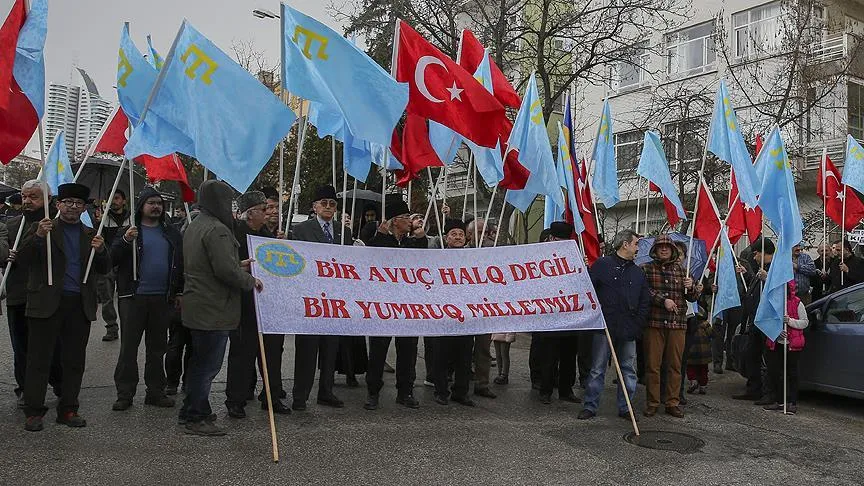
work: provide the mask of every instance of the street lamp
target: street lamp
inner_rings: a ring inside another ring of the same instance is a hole
[[[273,12],[266,9],[254,9],[252,12],[253,16],[263,19],[265,18],[276,19],[281,17]]]

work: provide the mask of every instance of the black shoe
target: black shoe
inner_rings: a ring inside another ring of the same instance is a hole
[[[351,375],[347,376],[346,377],[346,385],[351,388],[354,388],[359,387],[359,383],[355,376]]]
[[[595,417],[596,416],[595,412],[585,409],[583,409],[577,416],[578,421],[579,420],[587,420]]]
[[[460,404],[464,406],[472,407],[476,406],[475,402],[468,397],[467,396],[463,396],[461,397],[453,397],[452,400],[453,401]]]
[[[541,403],[547,405],[551,404],[552,398],[551,399],[551,394],[540,394],[539,398],[540,398]]]
[[[401,396],[396,398],[396,403],[404,406],[408,408],[417,409],[420,405],[418,400],[412,395],[405,396]]]
[[[175,406],[175,400],[163,395],[164,396],[145,397],[145,405],[148,405],[163,408],[171,408]]]
[[[75,412],[70,411],[57,416],[56,423],[66,425],[70,427],[77,428],[86,427],[86,421]]]
[[[504,375],[499,375],[493,381],[495,384],[500,385],[505,385],[509,383],[509,377]]]
[[[479,389],[475,389],[474,391],[474,395],[482,397],[487,398],[493,399],[497,397],[497,395],[487,388],[483,388]]]
[[[439,404],[445,406],[449,405],[449,400],[445,397],[436,393],[434,396],[434,401]]]
[[[117,399],[114,403],[112,407],[112,411],[124,411],[128,409],[132,406],[132,400],[122,399]]]
[[[757,395],[748,393],[743,393],[745,394],[733,395],[731,398],[735,400],[743,400],[750,401],[759,400],[761,397]]]
[[[176,386],[167,386],[165,392],[166,396],[173,396],[177,395],[178,391],[178,387]]]
[[[243,405],[235,404],[226,404],[228,415],[229,417],[239,419],[246,418],[245,408]]]
[[[114,329],[108,329],[102,339],[103,342],[107,342],[116,341],[119,337],[119,335],[118,330]]]
[[[274,414],[290,415],[291,411],[291,408],[284,404],[280,399],[275,399],[277,400],[273,400],[273,410]],[[261,409],[266,411],[268,409],[266,400],[261,402]]]
[[[369,395],[366,402],[363,407],[364,409],[369,410],[377,410],[379,407],[379,395]]]
[[[582,400],[574,395],[575,394],[571,394],[569,395],[559,396],[559,400],[560,400],[572,403],[582,403]]]
[[[27,417],[24,428],[27,431],[33,432],[37,432],[43,430],[43,416],[31,416]]]
[[[345,403],[334,395],[331,395],[326,397],[319,397],[317,400],[317,404],[330,407],[337,408],[343,408]]]
[[[216,436],[222,436],[226,435],[226,432],[211,422],[207,421],[202,421],[200,422],[186,423],[183,432],[190,435],[207,436],[211,437]]]
[[[291,408],[295,411],[305,411],[307,410],[307,406],[305,401],[303,400],[297,400],[295,399],[292,403]]]

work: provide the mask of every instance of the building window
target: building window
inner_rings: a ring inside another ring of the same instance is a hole
[[[714,43],[714,22],[707,22],[666,36],[667,74],[671,77],[683,76],[707,72],[715,67],[716,55]]]
[[[663,132],[663,139],[664,149],[671,166],[681,163],[687,165],[691,163],[700,163],[704,152],[704,135],[708,129],[707,120],[699,119],[692,119],[665,124]]]
[[[615,146],[615,151],[618,168],[619,171],[632,171],[637,167],[643,146],[645,130],[633,130],[614,134]]]
[[[612,69],[612,88],[616,90],[631,87],[638,87],[649,81],[649,75],[648,71],[650,60],[650,54],[647,48],[647,42],[643,42],[635,47],[632,57],[628,60],[619,61]]]
[[[741,60],[775,52],[781,47],[782,37],[782,31],[781,6],[780,2],[774,2],[738,13],[732,15],[734,50],[734,58]]]
[[[864,140],[864,86],[850,82],[848,86],[848,131],[853,137],[859,140]]]

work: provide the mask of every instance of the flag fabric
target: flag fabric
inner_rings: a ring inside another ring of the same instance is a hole
[[[759,204],[766,218],[778,236],[776,248],[756,313],[755,322],[758,328],[770,339],[775,341],[783,328],[783,318],[786,313],[785,302],[786,284],[794,278],[792,262],[792,247],[802,240],[803,225],[794,186],[794,178],[779,128],[775,127],[766,140],[765,146],[757,158],[756,163],[757,176],[761,182]]]
[[[44,112],[45,104],[45,66],[43,54],[47,30],[47,21],[48,11],[47,0],[33,0],[28,13],[24,0],[16,0],[0,31],[0,162],[7,164],[24,149],[35,131]]]
[[[343,167],[347,174],[359,181],[365,183],[372,165],[372,153],[370,143],[354,137],[349,130],[346,130],[344,135],[343,144]]]
[[[457,133],[443,125],[434,121],[430,120],[429,125],[429,134],[430,142],[438,157],[445,165],[449,166],[454,162],[463,141],[463,137]]]
[[[240,192],[245,192],[271,157],[276,146],[289,131],[296,118],[295,114],[269,90],[184,20],[153,90],[152,102],[144,121],[135,129],[125,148],[127,157],[133,159],[143,154],[159,157],[179,152],[193,157]]]
[[[710,254],[718,243],[718,239],[721,231],[722,224],[717,206],[704,178],[700,178],[699,188],[697,197],[698,199],[696,212],[693,217],[693,222],[694,226],[693,235],[695,238],[703,240],[706,244],[707,253]],[[728,234],[724,233],[724,237],[728,238]]]
[[[649,191],[659,193],[661,193],[662,198],[664,207],[670,227],[675,227],[682,220],[678,215],[677,209],[673,203],[666,197],[662,195],[661,189],[652,182],[649,182]],[[647,208],[646,213],[647,215]]]
[[[605,100],[602,111],[592,157],[594,165],[593,188],[599,200],[608,208],[620,202],[619,190],[617,176],[617,164],[613,136],[611,110],[607,99]]]
[[[155,49],[153,46],[151,36],[148,34],[146,38],[148,47],[148,54],[147,60],[157,71],[161,69],[164,64],[164,60],[161,56]]]
[[[128,21],[121,30],[117,76],[117,92],[120,105],[133,126],[137,126],[150,93],[156,81],[158,70],[147,61],[135,45],[130,36]]]
[[[731,186],[729,198],[730,205],[729,212],[727,216],[726,225],[729,229],[728,235],[732,244],[737,243],[744,234],[748,234],[748,239],[751,244],[760,236],[762,225],[762,210],[758,207],[751,207],[747,205],[737,197],[738,191],[733,169],[730,178],[730,182]]]
[[[505,130],[507,120],[503,106],[465,69],[450,59],[401,20],[398,25],[398,35],[396,80],[409,83],[409,99],[406,110],[410,113],[441,123],[480,146],[494,148]]]
[[[523,190],[508,190],[504,200],[525,213],[537,195],[542,194],[552,199],[556,206],[564,208],[564,201],[558,179],[546,125],[543,115],[534,73],[532,72],[525,95],[507,144],[507,150],[518,150],[522,161],[531,173]]]
[[[587,171],[587,162],[583,160],[581,164],[574,164],[573,170],[576,181],[579,197],[578,213],[574,213],[573,218],[575,219],[576,214],[580,214],[585,230],[582,235],[585,256],[588,258],[589,265],[602,256],[600,244],[600,238],[594,210],[593,197]]]
[[[669,165],[665,155],[660,137],[656,132],[646,131],[644,140],[643,149],[637,168],[637,173],[652,182],[659,188],[661,193],[674,205],[679,218],[686,220],[686,213],[680,200],[670,174],[669,169]]]
[[[124,147],[128,141],[129,121],[122,109],[118,106],[111,115],[103,128],[101,136],[95,139],[93,153],[108,153],[122,156],[124,153]]]
[[[411,180],[417,178],[419,172],[427,167],[442,167],[443,165],[429,142],[428,128],[426,120],[416,115],[408,114],[403,131],[401,164],[405,167],[397,177],[397,185],[404,186]]]
[[[864,149],[851,134],[847,136],[847,146],[843,176],[842,183],[855,189],[860,192],[864,192]]]
[[[490,90],[502,105],[517,109],[521,106],[521,99],[517,92],[495,62],[490,58],[489,60],[492,86],[494,89]],[[472,31],[466,29],[462,31],[460,55],[458,61],[460,65],[470,72],[474,72],[488,54],[485,48],[474,35]]]
[[[559,184],[566,192],[567,196],[562,212],[566,212],[569,209],[576,210],[579,205],[573,167],[573,160],[569,146],[569,140],[561,123],[559,121],[558,126],[558,160],[557,164]],[[570,223],[574,225],[574,231],[581,234],[585,229],[581,216],[579,213],[573,213]]]
[[[864,205],[854,190],[844,189],[848,187],[842,184],[840,172],[827,156],[821,163],[817,180],[817,195],[823,200],[825,213],[836,225],[841,225],[843,220],[843,203],[845,198],[846,209],[844,229],[851,232],[864,218]]]
[[[720,237],[720,244],[716,266],[717,284],[717,292],[715,298],[712,319],[726,309],[737,307],[741,305],[737,282],[737,278],[734,260],[734,251],[728,237],[727,229],[723,228],[719,235]]]
[[[370,143],[370,147],[372,156],[372,162],[380,167],[393,171],[404,170],[404,167],[401,162],[402,154],[402,142],[398,131],[394,130],[390,145],[383,145],[374,143]]]
[[[285,89],[295,95],[308,100],[318,102],[329,111],[340,115],[354,136],[360,139],[381,144],[388,144],[394,129],[399,121],[408,101],[408,86],[394,79],[366,54],[353,43],[322,23],[282,3],[281,8],[282,38],[284,58],[282,73]]]
[[[42,179],[49,188],[50,194],[57,195],[59,186],[63,184],[74,182],[74,176],[71,169],[71,165],[66,148],[65,131],[59,130],[51,144],[46,157],[42,173]],[[93,224],[86,210],[81,215],[81,222],[87,226],[92,228]]]
[[[749,152],[743,139],[734,109],[729,96],[725,81],[721,80],[715,99],[714,109],[711,122],[707,149],[720,159],[730,164],[735,171],[735,175],[740,197],[743,202],[751,207],[756,207],[759,185]]]

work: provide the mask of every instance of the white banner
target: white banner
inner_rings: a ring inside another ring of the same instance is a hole
[[[374,336],[417,336],[470,335],[507,332],[602,329],[605,325],[587,270],[575,241],[476,249],[430,250],[343,246],[249,236],[250,255],[254,258],[252,274],[263,282],[264,290],[255,297],[259,325],[263,333]]]

